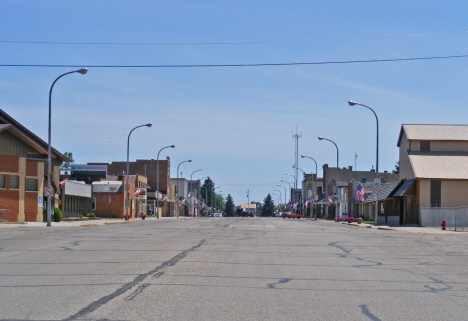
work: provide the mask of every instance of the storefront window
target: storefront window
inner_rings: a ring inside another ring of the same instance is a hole
[[[5,188],[5,176],[4,174],[0,174],[0,188]]]
[[[25,183],[25,190],[28,191],[37,191],[37,179],[31,178],[26,178]]]
[[[10,189],[19,189],[19,176],[15,175],[10,175]]]

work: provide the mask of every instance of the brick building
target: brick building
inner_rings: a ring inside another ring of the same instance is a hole
[[[109,176],[104,180],[97,182],[93,182],[93,195],[95,208],[94,213],[99,217],[106,217],[123,218],[126,212],[125,203],[126,196],[124,190],[126,179],[126,175],[118,175],[116,176]],[[146,198],[147,190],[146,177],[139,175],[130,175],[129,177],[130,197],[129,216],[133,218],[139,217],[140,212],[141,213],[147,214]]]
[[[43,222],[45,219],[45,205],[43,192],[45,184],[47,183],[47,154],[48,144],[19,123],[6,113],[0,109],[0,209],[5,209],[10,211],[9,222]],[[68,159],[56,150],[52,148],[51,159],[52,157],[52,180],[55,193],[54,204],[58,205],[58,194],[59,190],[58,186],[58,182],[60,171],[59,166]]]
[[[160,207],[158,212],[156,201],[157,191],[157,177],[158,161],[153,159],[149,160],[136,160],[136,162],[129,162],[129,175],[138,175],[145,176],[147,179],[147,206],[155,211],[158,216],[159,217],[168,215],[169,209],[166,203],[161,200],[167,195],[170,188],[170,158],[167,156],[165,160],[159,160],[159,193],[158,197],[160,201]],[[126,174],[127,166],[126,161],[115,161],[109,164],[107,163],[88,163],[88,165],[107,165],[107,174],[117,176]]]

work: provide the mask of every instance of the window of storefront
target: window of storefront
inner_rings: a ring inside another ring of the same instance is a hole
[[[19,176],[15,175],[10,175],[10,189],[19,189]]]
[[[0,174],[0,188],[5,188],[5,176],[4,174]]]
[[[37,188],[38,183],[37,179],[31,178],[26,178],[25,181],[25,190],[28,191],[35,191],[39,190]]]

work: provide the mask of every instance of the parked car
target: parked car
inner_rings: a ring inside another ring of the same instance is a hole
[[[274,216],[277,217],[282,217],[283,212],[276,212]]]
[[[222,213],[215,213],[214,212],[213,217],[222,217]]]
[[[299,219],[302,218],[302,215],[294,213],[295,212],[286,212],[288,213],[283,213],[282,216],[283,218],[287,218],[291,219],[291,218],[295,219],[295,218]]]

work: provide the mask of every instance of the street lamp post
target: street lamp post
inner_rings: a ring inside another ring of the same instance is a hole
[[[52,84],[49,93],[49,104],[48,127],[48,172],[47,185],[50,191],[51,187],[52,189],[51,184],[52,167],[51,164],[51,103],[52,91],[56,82],[61,78],[66,75],[74,73],[86,74],[89,68],[81,68],[81,69],[65,73],[56,78]],[[52,198],[56,196],[53,192],[53,194],[47,198],[47,226],[51,226],[52,206]]]
[[[337,163],[336,178],[335,187],[336,201],[335,216],[336,220],[338,216],[338,180],[339,162],[339,150],[337,144],[333,141],[329,139],[318,136],[318,139],[321,140],[326,140],[331,142],[335,145],[337,152]],[[325,182],[324,183],[325,185]]]
[[[159,200],[159,164],[159,156],[161,151],[167,148],[175,148],[175,145],[169,145],[171,146],[167,146],[160,149],[157,155],[157,190],[156,195],[157,199],[157,203],[158,219],[159,217],[159,209],[160,205]]]
[[[276,197],[276,200],[278,200],[282,198],[277,194],[272,192],[271,194]],[[279,200],[278,202],[278,207],[279,205]]]
[[[200,180],[200,184],[198,192],[199,196],[199,204],[198,206],[200,215],[201,217],[200,209],[201,211],[201,203],[200,205],[201,201],[201,181],[206,178],[208,178],[208,176],[204,177],[203,176]],[[207,192],[205,187],[206,195],[207,197]]]
[[[350,106],[359,105],[367,108],[372,111],[376,119],[376,176],[375,176],[378,180],[379,170],[378,168],[379,164],[379,123],[377,115],[374,110],[370,107],[366,105],[359,103],[351,101],[347,101]],[[377,222],[378,214],[378,194],[376,193],[375,214],[375,225],[378,225],[378,220]]]
[[[281,191],[277,190],[273,190],[277,192],[278,192],[280,197],[279,200],[283,199],[282,198],[282,196]],[[279,206],[279,203],[278,204]]]
[[[276,185],[282,187],[286,190],[284,191],[285,193],[285,205],[286,203],[286,196],[287,192],[285,187],[283,185],[279,184]]]
[[[198,170],[194,170],[196,171],[192,172],[190,181],[191,183],[190,189],[192,192],[193,185],[192,187],[193,183],[193,174],[196,172],[201,171],[204,169],[200,169]],[[195,213],[195,204],[193,204],[193,210],[192,217]],[[197,195],[198,197],[200,196],[198,195]],[[194,189],[193,191],[195,191]]]
[[[294,185],[296,189],[297,187],[297,177],[293,175],[289,174],[285,174],[288,176],[290,176],[294,178],[295,184]]]
[[[308,158],[313,160],[315,164],[316,168],[315,186],[315,195],[316,196],[318,201],[317,187],[319,186],[317,186],[318,168],[317,163],[314,158],[308,156],[302,155],[300,156],[303,158]],[[314,205],[314,215],[315,221],[317,218],[316,203],[314,202],[313,203]],[[315,201],[315,197],[314,197],[314,200],[312,200]]]
[[[292,192],[291,182],[285,181],[286,180],[281,180],[281,182],[285,183],[289,183],[288,184],[290,188],[290,199],[289,197],[291,203],[291,190]]]
[[[131,134],[135,129],[142,127],[151,127],[152,125],[153,124],[149,123],[148,124],[137,126],[133,128],[130,132],[128,136],[127,147],[127,161],[126,168],[127,166],[126,179],[126,183],[125,187],[126,193],[126,211],[125,220],[129,220],[129,213],[128,215],[129,207],[129,195],[130,191],[129,180],[129,142]]]
[[[303,214],[304,208],[303,201],[304,203],[304,196],[302,192],[303,188],[302,190],[302,180],[301,182],[301,199],[302,197],[301,202],[301,214]],[[297,167],[294,165],[291,167],[299,170],[303,173],[303,178],[305,178],[305,173],[301,168]],[[296,187],[297,189],[297,186]]]
[[[180,213],[179,202],[179,195],[178,197],[179,189],[179,168],[182,163],[188,162],[192,162],[192,160],[188,160],[180,162],[177,168],[177,187],[176,191],[177,209],[177,216],[178,218]]]

